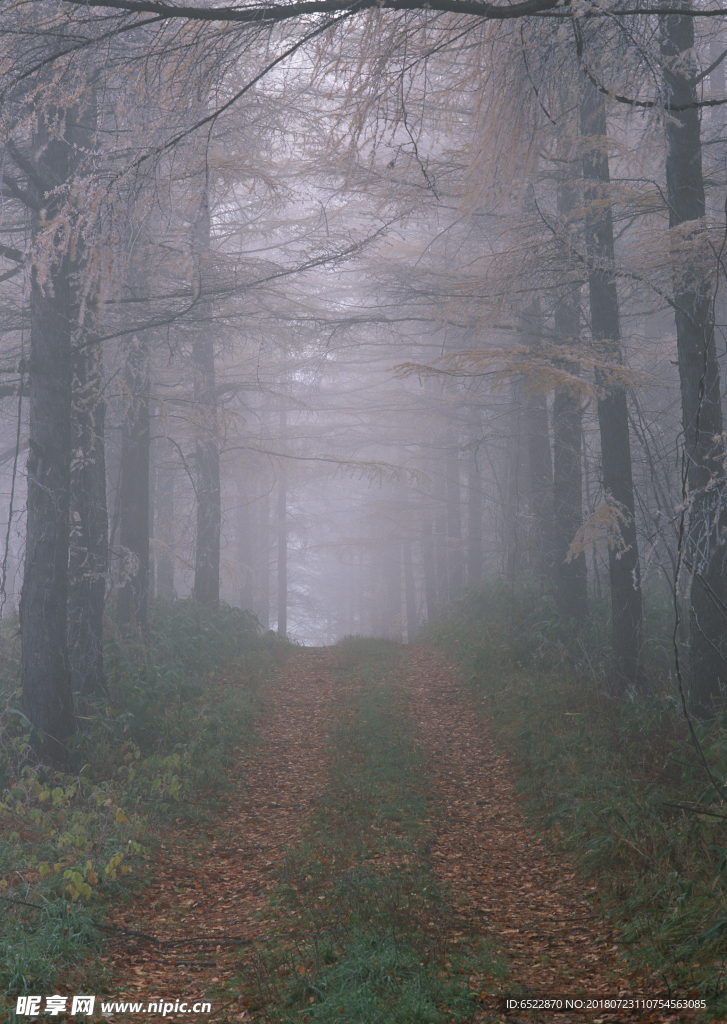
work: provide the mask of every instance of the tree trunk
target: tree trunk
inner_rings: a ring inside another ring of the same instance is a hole
[[[174,599],[174,575],[175,571],[174,560],[174,487],[175,467],[173,446],[166,437],[159,444],[159,456],[156,469],[156,515],[155,520],[156,586],[158,597],[170,602]]]
[[[553,407],[554,523],[554,538],[556,601],[559,613],[582,625],[588,619],[587,570],[585,552],[581,551],[568,562],[567,556],[572,542],[582,523],[582,475],[581,466],[582,416],[579,397],[565,388],[556,388]],[[577,365],[569,365],[570,372],[577,372]]]
[[[219,436],[214,347],[212,332],[212,320],[209,302],[201,300],[201,328],[198,332],[193,345],[194,398],[196,415],[197,524],[195,558],[194,597],[197,601],[211,607],[218,606],[220,583],[219,575],[220,559],[221,511]],[[205,253],[209,250],[210,224],[208,188],[205,187],[201,212],[196,226],[195,241],[200,267],[200,281],[202,281],[202,261]]]
[[[476,587],[482,582],[483,566],[483,547],[482,528],[483,500],[481,479],[477,462],[477,445],[476,430],[473,426],[471,435],[469,457],[468,473],[467,532],[467,581],[470,588]]]
[[[258,582],[258,610],[257,615],[262,627],[267,631],[270,627],[270,495],[267,491],[260,500],[259,517],[259,529],[258,533],[259,543]]]
[[[449,599],[453,600],[461,595],[464,585],[464,573],[462,543],[461,486],[460,479],[459,454],[455,436],[448,445],[446,460],[446,516],[447,538],[448,586]]]
[[[74,352],[71,437],[73,456],[71,467],[71,530],[69,560],[68,630],[69,657],[73,690],[87,696],[105,694],[106,688],[103,660],[103,623],[108,561],[108,518],[106,501],[105,428],[106,405],[103,390],[102,350],[100,344],[87,344]]]
[[[247,491],[247,476],[239,469],[236,474],[236,487],[237,509],[236,523],[237,533],[237,552],[239,599],[241,608],[250,611],[254,610],[254,596],[252,562],[251,511]]]
[[[582,523],[582,413],[579,395],[566,387],[555,387],[553,408],[553,452],[554,548],[556,600],[559,613],[582,624],[587,620],[588,613],[586,557],[583,550],[568,562],[567,557],[572,542]],[[572,343],[580,335],[580,320],[576,288],[568,295],[558,299],[555,310],[555,331],[560,344]],[[578,363],[567,362],[563,368],[572,375],[579,375]]]
[[[382,600],[381,604],[382,618],[382,626],[381,635],[396,642],[401,642],[403,635],[402,608],[402,548],[401,541],[394,537],[386,540],[381,546],[379,557],[382,583]]]
[[[553,440],[554,558],[556,602],[560,615],[572,619],[581,626],[588,618],[587,572],[586,556],[584,550],[568,561],[568,552],[583,519],[582,440],[582,408],[579,394],[567,386],[555,386],[553,407]],[[557,208],[563,232],[569,229],[578,204],[577,167],[573,160],[572,141],[564,130],[559,137],[559,154],[563,163],[557,186]],[[581,329],[579,284],[567,284],[557,297],[554,313],[554,324],[557,343],[564,346],[577,347]],[[581,375],[578,362],[568,361],[562,366],[565,371],[575,377]],[[562,245],[564,270],[571,262],[573,257],[567,242]]]
[[[122,439],[119,534],[122,551],[122,577],[117,600],[117,622],[122,631],[146,630],[148,607],[149,535],[150,399],[149,358],[147,338],[134,336],[128,348],[125,369],[125,407],[122,428]]]
[[[74,731],[75,726],[67,645],[67,621],[70,473],[71,369],[71,336],[76,313],[71,280],[76,269],[67,253],[50,270],[50,281],[41,281],[37,269],[32,270],[30,286],[29,426],[29,455],[27,463],[27,529],[24,576],[20,603],[22,710],[33,726],[33,747],[39,759],[63,765],[67,762],[66,740]],[[62,199],[52,191],[68,180],[71,170],[72,149],[68,132],[63,140],[51,135],[42,124],[31,144],[35,175],[29,180],[37,208],[32,217],[32,234],[36,239],[45,225],[57,215]],[[56,117],[68,121],[67,112],[57,110]]]
[[[534,547],[533,568],[542,586],[551,581],[553,557],[553,471],[546,395],[536,393],[529,397],[525,410],[531,497],[531,513],[534,523]]]
[[[521,490],[523,472],[521,466],[523,454],[522,433],[522,381],[514,380],[511,386],[512,400],[508,415],[509,427],[507,434],[507,472],[506,476],[507,498],[505,531],[506,529],[506,577],[512,584],[520,575],[524,560],[525,550],[523,522],[523,498]]]
[[[425,512],[422,519],[421,528],[421,536],[422,558],[425,586],[425,593],[428,621],[435,621],[438,611],[437,601],[434,544],[434,533],[432,521],[429,513]]]
[[[599,371],[596,376],[604,490],[622,517],[620,524],[622,545],[609,547],[609,571],[611,590],[613,665],[613,682],[618,693],[638,684],[642,623],[642,602],[626,394],[624,388],[610,383],[607,372]],[[581,135],[587,144],[583,148],[584,206],[585,231],[589,260],[588,276],[592,335],[605,362],[616,364],[621,361],[619,311],[614,268],[614,242],[612,214],[608,189],[610,177],[607,147],[605,98],[588,80],[582,83],[579,115]]]
[[[287,615],[288,593],[287,568],[287,475],[285,466],[281,460],[278,477],[277,518],[277,546],[278,550],[277,565],[277,632],[282,636],[287,635]],[[284,404],[280,412],[280,432],[281,444],[285,440],[287,429],[286,410]]]
[[[710,294],[711,282],[687,255],[679,257],[674,296],[686,468],[685,490],[689,506],[688,537],[685,558],[692,575],[690,626],[690,702],[695,713],[711,716],[718,704],[724,703],[727,678],[727,580],[724,543],[720,535],[726,527],[724,453],[720,384]],[[692,17],[672,15],[661,18],[661,47],[664,60],[663,73],[668,96],[665,126],[667,144],[666,173],[670,228],[675,231],[687,223],[693,226],[679,232],[686,242],[703,230],[705,203],[699,113],[698,109],[670,110],[668,105],[681,106],[695,103],[698,99],[690,53],[695,43]]]
[[[553,471],[547,403],[546,395],[537,390],[523,396],[524,404],[522,416],[525,438],[525,449],[520,460],[526,475],[525,485],[523,489],[526,501],[529,568],[542,589],[552,582],[553,553]],[[535,348],[541,343],[542,327],[539,303],[532,304],[521,320],[526,344]]]
[[[443,474],[441,461],[434,466],[433,493],[433,503],[435,508],[434,525],[434,544],[436,583],[436,595],[438,607],[440,611],[445,607],[450,597],[449,590],[447,536],[446,477],[446,470]]]
[[[407,537],[403,541],[403,553],[405,594],[407,633],[407,643],[413,643],[417,628],[416,594],[414,577],[412,543],[411,538]]]

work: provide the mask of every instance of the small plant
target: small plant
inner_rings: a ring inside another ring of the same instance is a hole
[[[147,855],[147,839],[157,819],[204,816],[218,805],[228,783],[224,768],[240,745],[252,743],[252,724],[262,705],[257,685],[286,650],[284,642],[262,636],[252,615],[224,606],[215,611],[182,601],[154,606],[150,635],[146,644],[109,645],[105,656],[109,691],[104,699],[79,701],[79,718],[85,729],[75,737],[71,751],[75,774],[58,773],[27,762],[29,725],[18,709],[17,664],[8,661],[0,698],[0,998],[53,990],[56,978],[99,979],[97,962],[89,955],[102,944],[96,924],[102,921],[105,902],[142,881],[135,869]],[[4,649],[0,642],[0,668]]]

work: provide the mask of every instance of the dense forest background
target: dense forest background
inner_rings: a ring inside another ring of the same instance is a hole
[[[41,756],[63,760],[62,742],[74,732],[74,697],[105,692],[104,638],[144,634],[151,602],[189,596],[211,608],[221,600],[254,613],[263,628],[316,644],[359,632],[406,640],[466,591],[495,578],[532,586],[575,631],[595,616],[611,620],[607,687],[634,696],[672,681],[698,717],[710,717],[723,702],[725,644],[723,362],[725,213],[724,43],[721,19],[693,4],[653,13],[541,3],[489,8],[363,12],[344,5],[196,10],[107,0],[96,5],[10,2],[3,6],[2,395],[3,586],[5,615],[20,609],[23,705]]]
[[[705,998],[714,1016],[725,1012],[727,965],[727,729],[727,475],[724,419],[727,346],[727,34],[722,10],[704,0],[630,5],[624,0],[535,0],[489,5],[473,0],[335,0],[187,6],[155,0],[2,0],[0,13],[0,879],[0,997],[52,991],[71,964],[84,985],[108,936],[173,952],[163,980],[171,984],[190,940],[181,923],[172,941],[144,933],[144,884],[178,902],[180,877],[230,902],[230,962],[198,990],[247,1000],[239,949],[257,958],[256,1004],[267,1020],[346,1020],[334,989],[310,988],[311,964],[350,983],[348,952],[319,958],[318,938],[345,931],[388,1021],[472,1020],[501,989],[503,909],[518,888],[524,949],[567,916],[548,905],[568,858],[595,882],[578,904],[589,917],[589,962],[637,984]],[[474,917],[459,928],[432,886],[464,840],[471,870],[464,902],[491,899],[493,944],[484,947]],[[239,932],[227,859],[233,832],[251,921],[271,896],[270,945]],[[536,885],[519,873],[550,857],[520,829],[527,810],[558,856]],[[306,896],[324,917],[300,935],[300,962],[280,943],[279,919],[300,930]],[[451,935],[466,935],[474,965],[449,989]],[[554,978],[569,970],[576,939],[558,934]],[[370,964],[382,935],[393,942],[391,975]],[[545,909],[534,933],[523,926],[537,887]],[[268,846],[287,850],[274,896]],[[304,851],[299,783],[313,802]],[[410,915],[394,935],[391,896]],[[112,978],[132,963],[126,953],[102,969]],[[443,835],[451,842],[439,865],[430,854]],[[204,875],[185,858],[204,847]],[[441,951],[429,929],[441,909]],[[401,981],[400,1016],[389,1009]]]

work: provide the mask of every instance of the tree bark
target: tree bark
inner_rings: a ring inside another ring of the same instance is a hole
[[[520,575],[524,561],[525,547],[522,520],[523,497],[521,491],[523,471],[521,466],[523,454],[522,433],[522,381],[516,380],[511,383],[512,400],[508,415],[509,427],[507,434],[507,473],[506,478],[507,494],[505,531],[506,529],[506,577],[512,584]]]
[[[722,412],[720,394],[720,376],[716,350],[710,279],[687,257],[681,257],[676,271],[674,300],[686,467],[685,494],[689,508],[685,559],[691,572],[690,647],[690,701],[693,712],[705,716],[713,716],[716,706],[724,702],[727,679],[727,578],[725,562],[724,530],[727,526]],[[693,19],[687,16],[672,15],[661,18],[661,44],[664,80],[668,96],[665,127],[667,145],[666,172],[670,230],[683,232],[686,241],[703,230],[705,204],[699,110],[670,110],[669,105],[682,106],[698,101],[691,51],[694,45]]]
[[[278,476],[277,515],[277,547],[278,551],[277,564],[277,631],[282,636],[287,635],[287,616],[288,594],[287,565],[287,549],[288,545],[287,530],[287,475],[285,465],[281,461]],[[280,441],[284,443],[287,431],[287,420],[285,404],[280,409]]]
[[[27,526],[24,576],[20,603],[22,710],[33,726],[33,748],[40,759],[64,766],[67,762],[66,740],[74,731],[75,725],[67,644],[67,614],[70,489],[71,345],[75,311],[73,280],[78,268],[66,252],[49,270],[50,280],[41,280],[37,267],[32,270],[30,283],[29,454],[27,465]],[[72,168],[72,146],[68,126],[62,139],[47,131],[44,121],[32,140],[31,157],[35,175],[28,181],[35,198],[32,225],[34,240],[59,212],[62,199],[54,190],[68,181]],[[68,125],[70,119],[67,110],[48,111],[46,115]]]
[[[71,529],[69,559],[68,635],[69,657],[73,690],[87,696],[105,694],[106,686],[103,659],[103,624],[108,562],[108,518],[106,500],[105,427],[106,405],[103,390],[102,350],[100,344],[87,344],[75,350],[72,398],[71,440],[73,456],[71,466]]]
[[[122,578],[117,597],[117,622],[122,631],[146,630],[148,611],[149,529],[150,406],[150,384],[148,342],[145,336],[134,336],[127,351],[125,374],[126,403],[122,427],[122,440],[119,537],[122,550]]]
[[[221,499],[220,480],[219,431],[214,349],[210,303],[200,297],[202,313],[202,325],[193,343],[192,356],[194,379],[194,397],[196,416],[197,524],[195,558],[194,596],[197,601],[211,607],[219,605],[220,576]],[[203,197],[202,207],[195,230],[197,255],[200,265],[200,293],[202,290],[202,259],[209,249],[210,231],[209,194],[206,185]]]
[[[431,517],[429,513],[425,512],[422,518],[421,529],[421,544],[425,586],[425,594],[427,610],[427,619],[432,622],[436,619],[438,611],[436,587],[435,557],[434,548],[434,531]]]
[[[260,500],[259,515],[259,529],[258,533],[259,545],[258,578],[258,608],[257,615],[262,627],[267,631],[270,627],[270,497],[269,491],[266,491]]]
[[[175,473],[174,448],[167,438],[163,438],[159,444],[159,457],[156,469],[156,506],[155,527],[156,563],[156,589],[159,597],[170,602],[174,599],[174,576],[175,572],[174,559],[174,493]]]
[[[382,585],[381,618],[382,624],[381,635],[396,642],[402,642],[403,637],[402,606],[402,547],[400,539],[396,537],[389,537],[381,546],[379,554]]]
[[[581,551],[568,562],[567,556],[572,542],[582,523],[582,473],[581,469],[582,417],[579,397],[567,389],[560,387],[555,389],[553,409],[554,523],[554,539],[556,602],[560,614],[582,625],[588,619],[587,570],[585,552]],[[577,365],[568,365],[569,372],[577,373]],[[556,310],[556,330],[559,331],[559,318]]]
[[[446,509],[448,588],[449,599],[453,600],[461,595],[464,585],[464,573],[462,539],[461,488],[460,478],[459,455],[455,436],[449,441],[446,457]]]
[[[237,515],[236,519],[237,541],[238,583],[240,605],[242,609],[253,611],[254,607],[254,596],[252,563],[251,512],[247,490],[247,477],[239,468],[236,474]]]
[[[618,692],[638,684],[642,626],[642,601],[626,393],[623,387],[613,384],[606,371],[598,371],[596,377],[604,491],[623,516],[620,526],[622,545],[609,547],[609,570],[611,593],[613,664],[613,682]],[[583,148],[584,212],[586,242],[589,258],[588,278],[592,335],[605,362],[616,364],[621,362],[619,311],[615,275],[613,220],[608,189],[610,177],[607,147],[605,98],[589,80],[582,83],[579,117],[581,135],[586,144]]]
[[[482,582],[483,566],[482,520],[483,506],[482,484],[477,461],[477,434],[474,425],[471,433],[467,482],[468,487],[467,518],[467,580],[469,588],[474,588]]]
[[[435,567],[436,593],[437,604],[440,612],[450,599],[449,586],[447,538],[446,474],[446,465],[442,467],[441,456],[433,470],[433,502],[435,509],[433,528]]]
[[[550,434],[546,394],[536,390],[529,394],[523,394],[523,418],[525,449],[520,460],[526,475],[524,488],[526,521],[525,530],[528,536],[528,562],[530,570],[542,589],[552,583],[553,555],[553,468],[550,444]],[[535,347],[541,343],[542,331],[540,305],[535,301],[521,319],[526,344]]]
[[[413,563],[412,541],[410,537],[405,537],[403,541],[403,556],[407,633],[407,643],[413,643],[417,628],[417,620],[416,597]]]
[[[585,551],[568,560],[568,552],[583,519],[582,440],[582,409],[579,395],[566,386],[555,386],[553,407],[553,487],[554,511],[553,534],[556,602],[560,615],[572,619],[581,626],[588,618],[587,569]],[[554,313],[554,326],[558,345],[575,346],[580,336],[580,284],[566,284],[556,301]],[[559,178],[557,186],[557,209],[564,231],[569,227],[577,204],[576,168],[572,159],[571,143],[563,137],[560,152],[565,168]],[[567,361],[562,368],[573,376],[579,376],[580,368],[577,362]],[[571,256],[567,242],[563,245],[564,269],[570,261]]]

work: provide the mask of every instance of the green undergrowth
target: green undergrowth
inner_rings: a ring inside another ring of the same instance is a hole
[[[421,748],[411,730],[404,701],[392,681],[400,658],[398,647],[385,641],[349,638],[340,645],[341,682],[349,684],[339,718],[329,737],[329,783],[316,811],[308,821],[305,839],[288,852],[270,912],[276,923],[275,935],[257,956],[255,983],[247,986],[250,1008],[265,1005],[265,1021],[311,1024],[430,1024],[471,1019],[486,986],[502,973],[502,962],[492,948],[460,926],[431,870],[427,855],[438,810],[433,799]]]
[[[698,805],[720,815],[725,812],[692,744],[665,658],[669,638],[655,629],[647,645],[647,695],[613,699],[606,681],[608,623],[595,622],[579,633],[572,623],[561,623],[550,602],[525,589],[498,583],[467,595],[422,636],[448,658],[458,663],[484,714],[499,733],[505,749],[513,752],[531,812],[570,853],[583,874],[597,879],[604,914],[617,926],[629,970],[643,970],[665,991],[698,993],[708,999],[711,1017],[727,1014],[727,820],[687,810]],[[727,729],[724,722],[697,731],[718,787],[727,780]],[[664,611],[657,606],[648,608],[647,624],[667,626]]]
[[[227,768],[238,750],[253,742],[252,726],[263,705],[259,687],[286,649],[273,635],[262,636],[253,616],[224,606],[213,612],[187,600],[155,606],[148,635],[142,641],[109,644],[106,653],[107,694],[94,700],[76,698],[79,732],[70,742],[71,770],[62,773],[32,762],[28,724],[19,712],[20,695],[10,639],[0,649],[0,754],[0,1001],[12,1005],[19,994],[52,992],[56,984],[76,989],[92,980],[98,987],[104,981],[91,954],[102,946],[104,906],[128,899],[143,886],[143,865],[160,829],[173,821],[204,820],[226,806]]]

